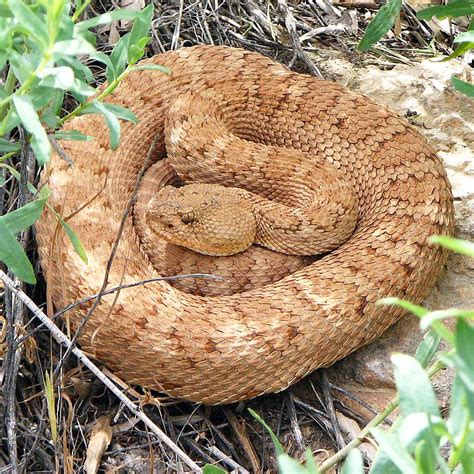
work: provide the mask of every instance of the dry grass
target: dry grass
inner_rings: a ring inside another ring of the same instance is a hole
[[[30,321],[27,312],[7,290],[5,300],[5,314],[10,324],[0,334],[2,397],[0,407],[2,442],[0,453],[0,472],[12,472],[12,462],[25,472],[80,472],[86,458],[88,440],[92,432],[114,437],[102,458],[102,467],[112,472],[179,472],[186,469],[174,453],[159,442],[119,404],[116,398],[73,357],[64,358],[64,351],[36,321]],[[272,57],[298,71],[319,74],[318,63],[336,53],[356,64],[378,64],[382,67],[389,67],[431,55],[435,47],[432,41],[433,33],[427,25],[421,25],[410,6],[405,6],[400,38],[392,36],[380,43],[375,52],[363,55],[356,52],[356,46],[368,22],[369,10],[345,10],[325,0],[281,1],[276,4],[259,1],[155,1],[155,17],[149,55],[179,47],[202,43],[240,46]],[[337,398],[339,392],[322,374],[314,374],[295,387],[281,393],[226,407],[207,407],[176,401],[142,392],[131,392],[130,396],[142,404],[144,411],[179,446],[200,465],[207,462],[243,472],[275,471],[275,462],[271,440],[245,409],[249,406],[261,414],[283,442],[290,454],[300,457],[308,446],[322,459],[348,441],[335,422],[335,409],[363,423],[369,421],[348,410]],[[24,185],[12,181],[0,188],[3,214],[28,198]],[[38,180],[33,161],[25,148],[23,155],[12,162],[27,180]],[[90,16],[113,9],[111,1],[95,0],[85,14]],[[111,50],[109,41],[118,31],[97,30],[99,48],[105,51]],[[37,287],[24,289],[40,305],[45,302],[45,288],[41,280]],[[27,233],[21,238],[36,262],[34,236]],[[45,395],[45,374],[57,372],[58,364],[63,367]],[[103,80],[102,64],[96,63],[93,67],[97,84]],[[436,43],[439,50],[447,47],[444,43]],[[11,441],[12,433],[16,435],[16,444]],[[19,338],[25,343],[18,347]]]

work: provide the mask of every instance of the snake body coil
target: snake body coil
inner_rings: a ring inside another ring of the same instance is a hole
[[[170,109],[179,98],[191,101],[211,96],[224,122],[231,125],[243,148],[234,150],[244,157],[245,142],[300,152],[301,168],[332,167],[347,179],[358,203],[356,229],[342,245],[318,259],[283,255],[256,246],[231,257],[208,257],[159,241],[154,256],[147,252],[154,242],[142,232],[137,213],[128,217],[109,273],[108,287],[144,280],[164,273],[160,267],[172,266],[168,273],[205,272],[218,274],[231,281],[220,296],[212,296],[212,282],[206,281],[191,295],[193,283],[185,291],[166,282],[151,283],[104,296],[80,335],[80,344],[129,382],[165,392],[173,396],[204,403],[228,403],[283,389],[318,367],[326,367],[377,337],[403,314],[399,308],[376,306],[377,299],[387,296],[401,297],[419,303],[433,286],[446,260],[446,251],[426,243],[429,235],[453,233],[453,210],[451,190],[442,165],[426,141],[406,121],[364,97],[335,84],[292,72],[260,55],[235,48],[200,46],[157,55],[150,61],[171,68],[169,76],[145,69],[128,75],[109,100],[133,110],[139,118],[139,124],[122,123],[121,146],[113,152],[109,147],[108,129],[100,116],[90,115],[74,119],[66,126],[96,138],[88,142],[63,142],[72,166],[55,154],[42,179],[52,188],[51,202],[76,231],[89,257],[87,266],[78,256],[51,212],[45,212],[37,226],[39,252],[55,305],[60,307],[98,292],[123,215],[153,138],[159,135],[155,163],[165,156],[165,126]],[[195,147],[176,175],[170,167],[157,171],[167,183],[180,180],[233,185],[262,189],[273,171],[241,161],[233,168],[225,141],[203,126],[195,136],[213,136],[202,150],[200,139],[191,140]],[[68,313],[75,329],[90,307],[91,301]],[[283,155],[274,161],[284,174],[288,162]],[[199,166],[198,151],[207,156],[206,166]],[[136,210],[149,199],[139,195]],[[298,176],[298,167],[292,160],[293,176]],[[254,276],[263,286],[254,287]]]

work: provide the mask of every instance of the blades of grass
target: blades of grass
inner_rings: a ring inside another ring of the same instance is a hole
[[[45,376],[44,384],[45,388],[45,396],[47,401],[47,405],[50,425],[51,431],[51,437],[54,444],[58,441],[58,433],[56,411],[56,407],[54,393],[54,385],[51,379],[50,373],[46,371]]]
[[[386,4],[382,6],[377,14],[368,26],[362,38],[357,47],[358,50],[363,51],[367,51],[379,40],[387,33],[394,24],[401,10],[402,0],[389,0]]]

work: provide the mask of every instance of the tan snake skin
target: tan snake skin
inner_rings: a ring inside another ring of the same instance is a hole
[[[121,144],[115,152],[109,149],[108,129],[100,116],[90,115],[74,119],[67,127],[96,137],[91,142],[63,142],[73,167],[55,155],[42,178],[52,189],[51,204],[66,217],[86,204],[95,194],[99,195],[69,220],[86,248],[90,264],[83,264],[50,212],[45,212],[36,229],[44,274],[49,275],[53,300],[57,308],[99,291],[111,249],[137,176],[153,139],[159,133],[159,149],[154,162],[165,155],[164,123],[171,105],[180,97],[213,97],[225,122],[240,139],[299,151],[316,166],[326,162],[346,176],[359,200],[357,229],[343,245],[320,258],[288,256],[255,246],[232,257],[206,257],[159,241],[152,260],[163,266],[170,262],[173,272],[199,271],[231,276],[232,283],[223,287],[224,296],[208,296],[213,281],[184,288],[201,293],[192,295],[162,281],[123,290],[117,295],[105,296],[80,337],[81,346],[130,382],[193,401],[212,404],[233,402],[284,389],[315,369],[329,365],[377,337],[403,314],[398,308],[375,306],[379,297],[400,296],[419,304],[434,284],[445,262],[446,252],[425,242],[428,235],[453,233],[453,199],[443,167],[426,141],[403,119],[371,101],[336,84],[297,74],[258,54],[232,48],[201,46],[166,53],[150,60],[173,70],[170,75],[144,70],[131,73],[110,100],[133,110],[141,120],[137,126],[123,122]],[[159,276],[145,250],[154,244],[139,239],[139,215],[150,195],[139,196],[134,216],[128,218],[109,277],[109,287]],[[199,160],[189,158],[190,170],[179,170],[185,178],[233,185],[235,175],[256,189],[265,188],[265,171],[256,163],[249,169],[235,169],[226,154],[222,163],[217,155],[215,166],[199,167]],[[152,166],[143,181],[144,190],[148,183],[178,181],[168,164]],[[68,313],[73,327],[77,327],[92,302]],[[285,157],[275,162],[285,174]],[[214,139],[209,146],[219,149]],[[268,275],[274,267],[277,276]],[[239,293],[231,294],[233,284]]]

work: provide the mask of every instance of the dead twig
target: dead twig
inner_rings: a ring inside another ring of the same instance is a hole
[[[311,74],[317,77],[321,78],[323,77],[320,71],[314,64],[302,47],[301,42],[296,30],[296,24],[295,19],[288,5],[286,0],[278,0],[278,6],[284,15],[285,19],[285,25],[289,34],[295,49],[295,53],[305,64],[308,68]]]

